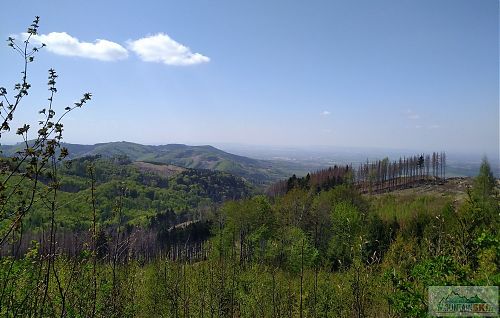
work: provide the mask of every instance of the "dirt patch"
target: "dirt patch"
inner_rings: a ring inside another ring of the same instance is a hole
[[[154,173],[163,177],[167,177],[167,178],[178,174],[182,172],[188,170],[185,168],[168,164],[155,164],[141,161],[137,161],[133,163],[140,171]]]
[[[473,183],[473,178],[467,177],[451,177],[453,178],[448,178],[444,181],[436,182],[424,182],[412,185],[412,187],[390,191],[391,194],[404,196],[423,195],[446,196],[450,196],[456,201],[464,201],[467,197],[467,189],[472,187]],[[385,195],[381,193],[379,194],[374,194],[373,196]]]

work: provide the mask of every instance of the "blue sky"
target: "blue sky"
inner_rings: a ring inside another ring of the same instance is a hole
[[[91,143],[124,140],[148,144],[187,143],[191,144],[232,143],[257,145],[374,147],[485,153],[498,153],[499,134],[498,75],[498,0],[416,0],[294,1],[286,0],[218,1],[96,1],[11,1],[0,11],[0,37],[22,33],[35,15],[41,16],[40,39],[48,44],[31,66],[31,81],[34,87],[17,116],[20,121],[36,121],[36,109],[42,108],[45,98],[46,69],[53,67],[59,72],[57,104],[61,109],[88,90],[94,97],[88,107],[72,113],[65,123],[65,141],[76,143]],[[0,86],[12,87],[14,79],[18,77],[22,61],[5,45],[0,51],[2,66]],[[16,141],[3,137],[3,142]]]

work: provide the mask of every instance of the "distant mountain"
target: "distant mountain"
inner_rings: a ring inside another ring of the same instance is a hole
[[[96,155],[109,158],[114,157],[128,157],[132,162],[160,163],[195,169],[206,169],[227,172],[239,176],[256,185],[268,185],[278,180],[289,177],[292,173],[303,174],[307,173],[306,169],[300,165],[287,162],[254,159],[225,152],[209,145],[197,146],[191,146],[182,144],[152,145],[145,145],[128,142],[110,142],[91,145],[87,145],[64,143],[64,147],[68,148],[70,154],[69,158],[75,158]],[[22,146],[14,145],[12,146],[2,146],[4,155],[11,155]]]

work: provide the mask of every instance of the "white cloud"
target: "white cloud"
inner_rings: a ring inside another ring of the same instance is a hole
[[[146,37],[133,41],[128,41],[128,48],[137,54],[141,60],[148,62],[154,62],[163,63],[169,65],[179,65],[177,66],[191,65],[209,62],[210,58],[199,53],[195,53],[191,52],[190,48],[183,45],[175,41],[166,34],[158,33],[158,34]]]
[[[427,128],[432,129],[436,129],[440,128],[440,125],[436,124],[432,124],[434,125],[431,125]]]
[[[415,120],[420,119],[421,117],[420,115],[409,109],[407,111],[406,109],[405,115],[408,119]]]
[[[321,113],[323,116],[327,116],[331,114],[331,112],[326,110]]]
[[[124,59],[128,57],[128,52],[124,47],[117,43],[102,39],[98,39],[93,42],[83,42],[65,32],[50,32],[52,33],[33,36],[32,39],[37,42],[47,44],[46,49],[53,53],[66,56],[73,56],[100,60],[103,61],[112,61]],[[26,38],[26,33],[22,35]]]

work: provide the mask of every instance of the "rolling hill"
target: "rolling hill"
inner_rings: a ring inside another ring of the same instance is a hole
[[[308,173],[306,169],[299,164],[287,162],[254,159],[229,153],[208,145],[198,146],[192,146],[181,144],[153,145],[145,145],[123,141],[119,142],[100,143],[93,145],[86,145],[65,143],[62,145],[69,150],[69,158],[71,159],[88,156],[99,155],[106,158],[119,157],[127,158],[134,162],[142,162],[143,169],[148,163],[151,170],[151,164],[164,164],[177,166],[182,168],[205,169],[227,172],[241,177],[257,186],[265,186],[294,174]],[[10,146],[2,146],[3,155],[11,155],[20,148],[20,144]]]

